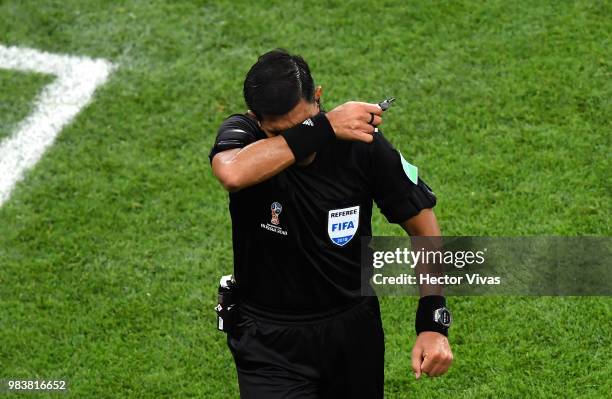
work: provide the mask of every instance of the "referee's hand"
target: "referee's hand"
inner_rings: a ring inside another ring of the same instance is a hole
[[[338,139],[343,140],[363,141],[370,144],[373,140],[373,135],[376,126],[382,123],[381,116],[383,112],[379,105],[362,102],[356,102],[352,101],[343,104],[326,113],[326,115]]]
[[[412,368],[417,379],[424,373],[431,377],[439,376],[446,373],[452,362],[453,358],[452,352],[447,337],[436,332],[424,331],[419,334],[412,351]]]

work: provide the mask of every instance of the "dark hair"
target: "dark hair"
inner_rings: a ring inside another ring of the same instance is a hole
[[[314,102],[314,84],[308,64],[302,57],[289,54],[285,49],[275,49],[260,56],[257,62],[249,69],[244,82],[244,96],[246,104],[260,121],[264,115],[283,115],[292,110],[301,98],[309,102]]]

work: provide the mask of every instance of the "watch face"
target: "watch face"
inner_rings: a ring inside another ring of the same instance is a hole
[[[450,311],[447,308],[443,307],[436,310],[435,309],[434,316],[434,321],[447,328],[451,325],[452,319]]]

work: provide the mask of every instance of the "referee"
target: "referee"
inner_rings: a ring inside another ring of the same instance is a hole
[[[233,235],[234,273],[239,298],[235,324],[228,329],[227,343],[236,362],[241,398],[382,398],[384,394],[384,337],[378,300],[375,296],[361,296],[361,259],[360,236],[372,236],[371,222],[373,201],[389,222],[400,224],[411,236],[440,236],[440,231],[432,208],[436,202],[435,196],[422,180],[412,181],[404,170],[400,155],[375,127],[382,123],[382,109],[376,104],[348,102],[326,113],[320,107],[321,87],[315,87],[308,65],[301,57],[277,49],[262,55],[249,71],[244,82],[244,96],[249,112],[232,115],[222,123],[210,154],[213,173],[228,192]],[[417,339],[412,352],[412,367],[417,379],[423,372],[432,377],[444,374],[451,364],[452,354],[447,338],[450,317],[443,296],[425,293],[419,301],[416,320]]]

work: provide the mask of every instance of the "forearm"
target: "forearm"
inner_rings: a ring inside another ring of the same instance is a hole
[[[442,265],[438,263],[433,259],[423,261],[416,265],[415,272],[419,286],[420,297],[430,296],[431,295],[443,296],[443,284],[435,284],[421,283],[421,276],[428,277],[443,277],[443,272]],[[441,237],[427,236],[429,237],[412,237],[413,247],[413,252],[415,248],[424,252],[425,253],[438,251],[442,248]],[[426,278],[425,281],[430,281],[430,278]]]
[[[350,102],[342,105],[331,111],[326,115],[322,113],[314,115],[309,119],[315,124],[306,125],[301,123],[285,130],[279,135],[256,141],[240,149],[231,149],[217,153],[212,160],[213,173],[228,191],[234,192],[259,183],[272,177],[296,162],[306,161],[321,148],[336,139],[371,142],[374,126],[365,122],[372,119],[372,123],[379,124],[383,122],[380,116],[383,110],[377,105],[364,103]]]
[[[241,149],[231,150],[225,151],[216,155],[213,159],[212,166],[213,172],[218,179],[228,191],[234,192],[259,183],[264,181],[274,176],[283,170],[295,163],[295,157],[284,138],[280,136],[276,136],[257,141]]]
[[[412,242],[412,251],[419,250],[424,252],[441,250],[442,245],[441,234],[437,219],[432,209],[424,209],[417,215],[403,223],[402,226],[407,233],[411,236]],[[422,261],[416,265],[415,270],[417,281],[421,282],[421,275],[440,276],[443,274],[442,265],[432,262]],[[421,297],[432,295],[443,295],[442,285],[434,284],[419,284],[419,291]]]

